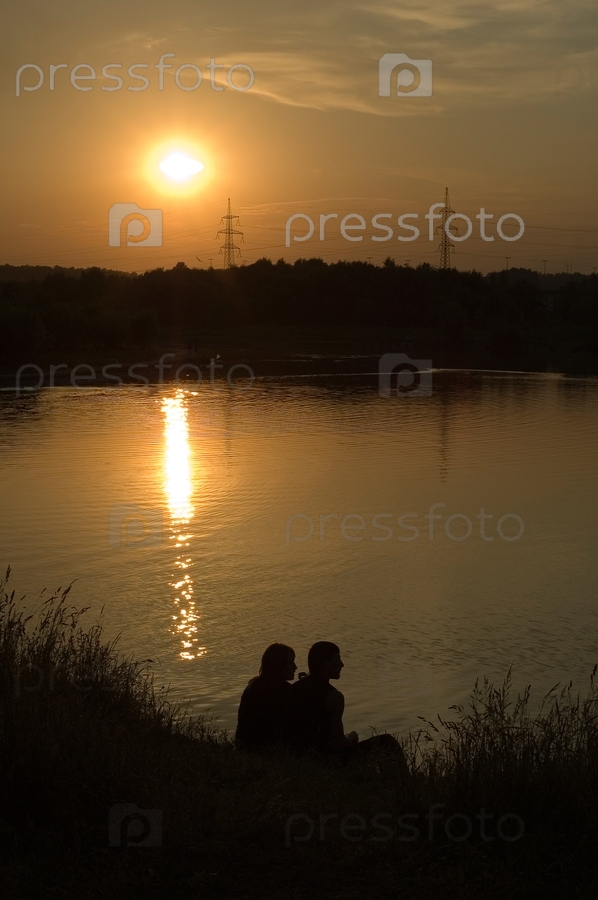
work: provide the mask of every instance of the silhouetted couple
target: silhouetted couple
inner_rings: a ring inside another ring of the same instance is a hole
[[[344,666],[337,644],[321,640],[312,646],[308,655],[309,675],[302,675],[292,685],[297,668],[293,649],[281,643],[271,644],[263,654],[259,676],[251,679],[241,698],[235,741],[237,748],[261,750],[277,744],[290,747],[301,753],[313,751],[326,757],[337,756],[345,760],[367,754],[378,748],[395,757],[406,770],[406,763],[402,749],[396,740],[388,734],[379,735],[360,742],[356,731],[345,734],[343,726],[344,696],[329,681],[339,679]]]

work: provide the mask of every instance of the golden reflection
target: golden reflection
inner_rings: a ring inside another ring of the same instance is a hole
[[[186,398],[184,390],[178,390],[174,397],[164,398],[162,402],[165,434],[164,487],[169,507],[171,523],[171,539],[178,553],[174,562],[176,571],[170,584],[174,591],[174,601],[177,611],[173,618],[175,633],[180,636],[182,649],[180,653],[181,659],[194,659],[204,654],[206,648],[199,646],[198,629],[199,617],[193,595],[192,558],[187,555],[193,535],[190,523],[194,515],[194,508],[192,504],[193,486]]]
[[[172,520],[181,525],[193,517],[193,509],[191,505],[192,485],[190,466],[190,453],[188,432],[187,411],[183,391],[178,391],[174,398],[164,398],[162,406],[165,417],[165,437],[166,441],[165,458],[166,491]]]

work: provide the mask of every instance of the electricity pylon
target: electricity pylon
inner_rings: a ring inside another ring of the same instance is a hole
[[[221,222],[225,227],[217,232],[216,239],[224,234],[224,246],[220,248],[220,253],[224,253],[224,268],[230,268],[235,266],[235,255],[241,256],[240,248],[234,242],[234,235],[240,235],[241,241],[244,241],[243,232],[234,229],[233,225],[239,225],[239,217],[231,214],[230,198],[228,198],[227,216],[222,217]]]
[[[450,257],[455,251],[454,244],[450,241],[449,232],[454,235],[458,235],[458,229],[452,222],[446,228],[446,223],[450,216],[454,214],[454,210],[450,206],[449,193],[448,188],[445,188],[444,205],[441,211],[441,222],[436,229],[436,233],[441,233],[441,241],[439,246],[440,258],[440,269],[451,269]]]

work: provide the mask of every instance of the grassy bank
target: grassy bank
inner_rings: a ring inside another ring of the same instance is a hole
[[[598,877],[594,851],[597,827],[598,749],[598,693],[592,676],[587,694],[581,699],[570,685],[552,691],[539,711],[530,711],[528,692],[511,702],[509,677],[499,689],[486,682],[476,685],[468,708],[455,708],[452,721],[427,723],[404,744],[412,774],[402,782],[388,760],[372,758],[366,765],[341,767],[279,751],[260,757],[236,753],[227,735],[169,702],[165,692],[154,688],[149,662],[122,657],[115,644],[102,641],[101,622],[83,627],[87,610],[71,607],[69,591],[42,598],[36,615],[28,618],[4,580],[0,585],[0,831],[0,877],[9,898],[329,898],[458,898],[596,897]]]

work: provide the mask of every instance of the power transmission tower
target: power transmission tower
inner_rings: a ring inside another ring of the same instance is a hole
[[[454,244],[450,240],[449,234],[458,235],[457,227],[452,222],[447,226],[447,222],[450,216],[454,214],[454,210],[450,207],[449,192],[445,187],[444,206],[441,211],[441,222],[436,229],[436,233],[441,233],[441,241],[439,246],[440,258],[440,269],[451,269],[451,264],[450,260],[451,254],[455,252]]]
[[[234,236],[239,235],[242,242],[244,239],[243,232],[234,229],[233,225],[239,225],[239,217],[231,214],[230,198],[228,198],[227,215],[221,218],[221,222],[225,227],[217,232],[216,239],[224,234],[224,246],[220,248],[220,253],[224,252],[224,268],[228,268],[235,267],[235,255],[241,256],[240,248],[234,242]]]

